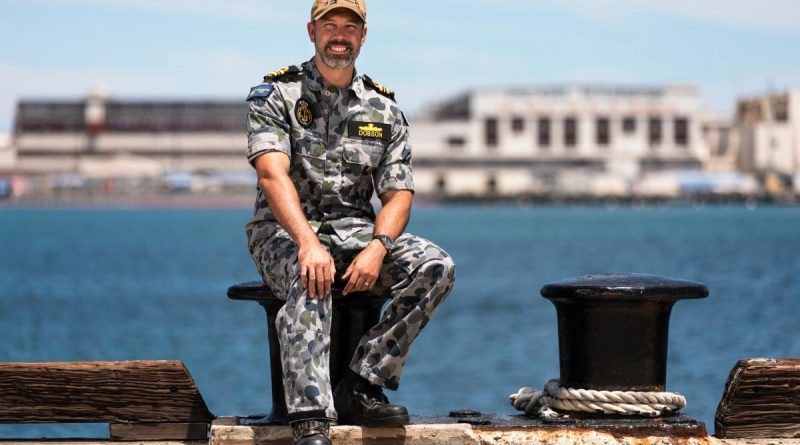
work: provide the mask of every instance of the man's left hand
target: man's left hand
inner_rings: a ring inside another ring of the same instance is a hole
[[[358,254],[347,269],[342,278],[348,281],[342,293],[346,295],[352,292],[361,292],[371,290],[375,285],[385,256],[387,252],[383,245],[378,240],[372,240],[367,247]]]

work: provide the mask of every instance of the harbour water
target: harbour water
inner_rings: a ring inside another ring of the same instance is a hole
[[[591,273],[640,272],[703,281],[711,290],[709,299],[678,302],[672,315],[667,388],[684,394],[690,402],[684,413],[702,419],[713,430],[713,416],[730,368],[742,357],[800,357],[800,207],[631,208],[450,206],[416,209],[408,231],[436,241],[454,256],[458,269],[456,289],[413,348],[399,391],[390,395],[391,401],[407,405],[413,414],[438,414],[461,408],[512,414],[507,396],[522,386],[539,386],[559,374],[555,309],[538,291],[547,282]],[[218,415],[244,415],[268,412],[270,403],[265,321],[262,309],[254,303],[228,301],[224,293],[229,285],[258,278],[246,249],[243,226],[250,213],[245,210],[1,210],[0,225],[0,362],[175,359],[185,361],[212,411]],[[107,432],[99,426],[0,426],[0,437],[104,436]]]

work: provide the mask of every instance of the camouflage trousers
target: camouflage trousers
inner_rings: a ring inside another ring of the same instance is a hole
[[[397,239],[393,248],[386,256],[376,284],[371,293],[389,297],[389,302],[376,326],[372,327],[362,338],[350,363],[350,368],[374,384],[393,390],[397,389],[403,366],[412,343],[429,321],[434,312],[452,290],[455,274],[454,263],[448,254],[430,241],[408,234],[403,234]],[[266,283],[275,293],[286,297],[286,302],[277,315],[276,325],[280,341],[286,401],[290,420],[313,418],[336,419],[329,372],[330,330],[332,318],[332,300],[329,295],[323,299],[310,299],[301,284],[297,254],[299,248],[284,230],[280,229],[276,234],[251,247],[251,253]],[[333,257],[338,275],[344,272],[353,259],[372,240],[373,228],[369,226],[342,240],[334,233],[324,234],[322,229],[317,236]]]

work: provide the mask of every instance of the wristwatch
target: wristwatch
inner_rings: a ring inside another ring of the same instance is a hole
[[[383,245],[387,251],[388,252],[390,252],[394,244],[394,241],[389,237],[390,236],[377,234],[373,236],[373,240],[379,240]]]

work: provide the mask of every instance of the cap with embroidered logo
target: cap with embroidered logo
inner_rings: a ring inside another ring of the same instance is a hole
[[[317,20],[321,18],[332,10],[341,8],[350,10],[357,14],[362,21],[366,23],[367,10],[365,0],[315,0],[311,9],[311,20]]]

